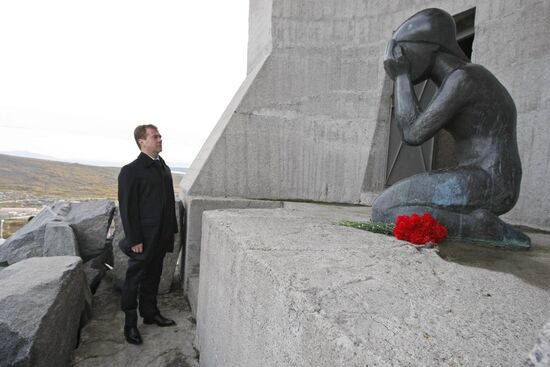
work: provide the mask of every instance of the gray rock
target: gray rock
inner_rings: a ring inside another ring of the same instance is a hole
[[[97,201],[91,201],[76,203],[71,203],[70,209],[65,215],[65,220],[70,223],[76,234],[80,249],[81,257],[86,261],[101,254],[104,249],[108,230],[112,220],[115,208],[114,202],[110,200],[99,200]]]
[[[45,228],[43,252],[43,256],[79,256],[79,248],[74,231],[68,223],[63,221],[53,221],[46,224]]]
[[[119,213],[119,209],[116,208],[114,217],[113,221],[114,225],[114,235],[112,243],[113,251],[113,268],[112,272],[113,278],[113,284],[116,289],[121,290],[125,278],[127,267],[127,263],[128,257],[123,253],[119,247],[119,243],[125,236],[122,224]]]
[[[164,261],[163,270],[159,287],[159,294],[164,294],[170,292],[171,286],[173,281],[176,268],[176,264],[180,256],[181,244],[181,213],[184,213],[182,204],[179,200],[176,204],[176,213],[178,224],[178,228],[179,232],[175,240],[173,252],[166,254]],[[121,289],[126,275],[128,257],[121,251],[118,245],[120,241],[124,238],[124,231],[117,208],[114,220],[115,228],[115,232],[113,240],[114,273],[113,282],[114,286],[118,289]]]
[[[55,220],[62,220],[62,217],[57,214],[54,210],[54,208],[47,207],[41,211],[28,223],[7,239],[0,247],[0,262],[6,261],[9,265],[17,262],[30,257],[43,256],[43,248],[46,224]],[[62,208],[61,203],[58,208]]]
[[[163,267],[163,271],[160,282],[159,287],[159,294],[169,293],[173,282],[176,270],[178,260],[180,256],[182,232],[181,219],[182,214],[184,215],[184,210],[183,205],[181,201],[176,201],[176,214],[178,225],[178,233],[175,239],[173,252],[167,253],[164,259]]]
[[[88,286],[92,294],[96,294],[95,293],[98,287],[106,272],[106,270],[95,268],[93,260],[83,264],[83,270],[86,276]]]
[[[542,330],[530,355],[531,365],[537,367],[546,367],[550,366],[550,321],[544,325]]]
[[[75,250],[65,244],[49,243],[45,246],[46,225],[53,222],[68,223],[74,231],[78,245],[78,252],[85,261],[101,254],[104,249],[106,236],[114,210],[114,203],[109,200],[93,201],[74,203],[62,201],[56,203],[51,207],[46,207],[29,222],[15,233],[0,246],[0,262],[4,261],[13,264],[29,257],[46,256],[52,254],[61,255],[60,251],[64,248],[69,250],[62,255],[75,255]],[[61,228],[51,229],[51,238],[55,241],[59,240]],[[65,233],[62,238],[67,238]]]
[[[113,264],[113,250],[112,243],[113,237],[106,239],[105,247],[102,253],[98,256],[84,263],[84,271],[87,277],[89,286],[92,294],[95,294],[97,288],[104,277],[108,271],[112,268]]]
[[[82,268],[81,259],[77,257],[47,257],[26,259],[4,269],[0,274],[0,366],[63,366],[68,363],[72,350],[76,347],[80,323],[83,317],[91,309],[91,297]]]

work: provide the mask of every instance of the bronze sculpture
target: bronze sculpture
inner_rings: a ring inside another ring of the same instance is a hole
[[[395,118],[406,144],[419,145],[432,137],[441,129],[447,130],[454,138],[458,163],[457,167],[415,175],[400,181],[382,193],[373,204],[373,221],[378,222],[393,222],[397,216],[418,213],[430,213],[449,229],[449,237],[491,246],[525,250],[530,247],[530,239],[519,230],[503,222],[498,216],[511,210],[518,199],[522,173],[516,138],[516,110],[514,102],[504,86],[484,67],[470,62],[459,47],[456,38],[456,27],[452,16],[440,9],[427,9],[417,13],[404,22],[394,33],[387,47],[384,64],[385,70],[395,83]],[[413,88],[414,83],[428,79],[433,80],[440,89],[425,110],[420,109]]]

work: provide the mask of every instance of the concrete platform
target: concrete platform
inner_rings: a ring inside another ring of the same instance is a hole
[[[204,212],[203,223],[197,325],[197,339],[201,355],[200,366],[517,366],[525,364],[543,326],[550,318],[550,246],[547,235],[533,234],[534,248],[528,252],[510,252],[449,243],[442,244],[440,253],[435,249],[420,250],[394,238],[336,225],[339,219],[367,219],[369,214],[363,208],[290,204],[284,209],[230,210]]]

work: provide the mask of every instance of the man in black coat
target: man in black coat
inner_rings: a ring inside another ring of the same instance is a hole
[[[134,132],[134,138],[141,152],[135,160],[121,169],[118,179],[118,195],[120,211],[125,237],[119,244],[122,251],[129,256],[125,282],[122,290],[121,307],[125,314],[124,334],[128,343],[141,344],[142,340],[137,325],[138,297],[139,299],[139,312],[145,324],[156,324],[160,326],[176,325],[174,321],[163,317],[157,306],[157,296],[165,253],[173,250],[174,239],[177,232],[177,223],[175,213],[175,201],[173,183],[170,169],[159,155],[162,150],[162,138],[155,125],[139,125]]]

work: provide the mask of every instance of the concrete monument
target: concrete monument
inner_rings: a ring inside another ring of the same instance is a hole
[[[452,16],[440,9],[426,9],[417,13],[404,22],[394,33],[387,46],[384,64],[386,72],[395,82],[395,118],[406,144],[419,145],[431,138],[441,129],[447,130],[454,138],[456,147],[457,167],[418,174],[400,181],[382,193],[373,204],[373,220],[380,222],[393,222],[397,216],[418,213],[430,213],[448,227],[450,237],[497,247],[520,249],[530,248],[530,240],[524,233],[500,220],[498,216],[511,210],[518,199],[522,174],[521,165],[516,139],[516,108],[513,100],[503,85],[484,67],[470,62],[458,46],[455,23]],[[429,105],[421,110],[412,85],[427,79],[434,81],[439,89]]]

